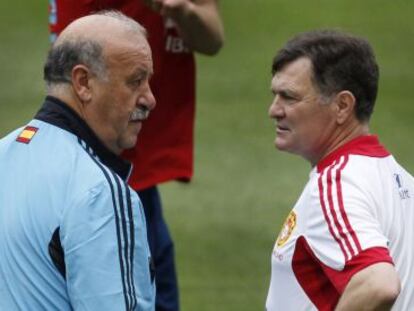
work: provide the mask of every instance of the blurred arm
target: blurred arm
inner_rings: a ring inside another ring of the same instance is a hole
[[[394,266],[389,263],[378,263],[367,267],[354,275],[349,282],[342,295],[335,310],[337,311],[368,310],[390,310],[392,306],[397,298],[400,291],[400,282]]]
[[[151,7],[165,17],[172,18],[177,25],[180,34],[188,47],[193,50],[202,54],[213,55],[217,53],[222,46],[224,39],[224,33],[222,21],[219,13],[217,0],[145,0],[146,3],[151,5]]]

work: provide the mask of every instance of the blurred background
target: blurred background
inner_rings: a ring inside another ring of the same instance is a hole
[[[285,217],[294,204],[307,180],[310,166],[301,158],[276,151],[273,145],[275,128],[266,113],[272,98],[270,91],[270,67],[272,58],[281,45],[294,34],[312,29],[331,28],[341,29],[367,38],[373,45],[381,69],[380,90],[371,126],[371,132],[379,135],[382,142],[410,172],[414,173],[414,145],[412,136],[414,132],[414,105],[411,92],[414,87],[414,2],[399,0],[313,0],[280,1],[274,0],[222,0],[220,4],[226,31],[226,43],[220,54],[214,58],[198,57],[198,104],[197,108],[195,177],[191,184],[169,183],[161,186],[164,208],[176,245],[182,311],[202,311],[263,310],[270,277],[270,255],[275,241]],[[24,125],[38,109],[44,97],[44,87],[42,79],[42,67],[48,47],[48,30],[47,1],[15,0],[0,2],[0,69],[0,138],[15,128]]]

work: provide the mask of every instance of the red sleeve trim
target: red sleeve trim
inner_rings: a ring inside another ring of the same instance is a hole
[[[394,264],[387,248],[379,247],[370,248],[363,251],[347,262],[343,270],[338,271],[327,266],[318,259],[309,245],[305,238],[301,235],[297,240],[292,260],[292,269],[298,282],[303,290],[318,310],[323,311],[333,310],[345,288],[352,276],[363,269],[373,264],[381,262],[386,262]]]
[[[381,247],[374,247],[365,250],[360,253],[356,256],[347,262],[343,270],[339,271],[333,269],[326,266],[324,268],[325,272],[333,284],[340,293],[342,293],[352,276],[358,272],[371,265],[382,262],[386,262],[394,265],[393,261],[391,257],[387,248]]]

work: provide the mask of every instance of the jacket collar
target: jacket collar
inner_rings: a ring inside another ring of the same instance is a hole
[[[127,180],[132,169],[132,165],[115,154],[108,149],[104,145],[83,119],[63,101],[51,96],[47,96],[41,108],[35,116],[35,119],[43,121],[65,130],[75,135],[86,143],[106,166],[115,171],[123,180]]]

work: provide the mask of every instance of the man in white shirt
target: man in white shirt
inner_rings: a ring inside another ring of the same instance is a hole
[[[315,31],[299,35],[288,42],[278,53],[274,59],[272,69],[273,75],[271,87],[275,97],[269,109],[269,116],[275,120],[276,130],[275,144],[278,149],[302,156],[312,165],[309,181],[289,215],[276,241],[272,255],[272,274],[266,305],[267,311],[286,310],[387,310],[407,310],[414,305],[414,258],[413,253],[414,231],[414,178],[404,170],[369,131],[369,122],[376,99],[379,72],[372,48],[366,40],[351,35],[333,31]]]

